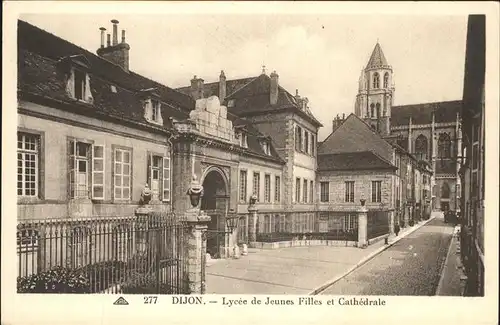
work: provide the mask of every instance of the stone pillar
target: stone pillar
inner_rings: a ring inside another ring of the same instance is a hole
[[[367,244],[368,244],[367,227],[367,213],[368,209],[366,208],[364,200],[363,199],[361,203],[361,207],[358,211],[358,242],[357,246],[361,248],[366,248]]]
[[[188,282],[190,294],[205,294],[206,257],[206,233],[210,219],[210,216],[200,214],[199,210],[195,209],[191,209],[186,212],[186,221],[187,225],[190,229],[187,240],[187,264]]]
[[[248,208],[249,215],[248,222],[248,239],[249,245],[250,247],[254,247],[257,240],[256,236],[257,234],[257,214],[258,210],[255,204],[250,204]]]

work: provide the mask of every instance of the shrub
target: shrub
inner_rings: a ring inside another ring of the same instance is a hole
[[[82,274],[89,280],[90,286],[92,292],[98,292],[102,291],[111,286],[119,282],[123,277],[126,270],[126,263],[121,261],[114,260],[112,261],[108,261],[100,262],[84,266],[83,268],[79,269],[80,274]]]
[[[146,274],[135,272],[129,275],[126,281],[120,284],[121,289],[124,294],[170,294],[174,293],[170,285],[166,283],[159,283],[159,293],[157,289],[158,284],[157,281],[157,277],[151,274]]]
[[[409,227],[414,226],[414,220],[412,219],[409,220],[409,226],[411,226]]]
[[[84,274],[68,268],[59,266],[47,271],[23,277],[18,277],[17,282],[17,292],[20,293],[90,293],[90,287],[88,278]]]

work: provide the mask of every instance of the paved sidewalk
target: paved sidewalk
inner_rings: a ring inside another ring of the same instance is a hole
[[[217,260],[206,268],[206,294],[314,294],[348,274],[361,265],[405,236],[424,225],[428,221],[424,221],[414,226],[403,229],[397,237],[389,238],[389,245],[385,244],[383,240],[371,245],[364,249],[352,247],[313,246],[285,248],[269,250],[249,249],[249,254],[238,259],[227,259]]]
[[[461,268],[462,264],[460,260],[460,254],[456,252],[458,252],[459,246],[459,242],[458,233],[459,227],[456,227],[455,230],[454,235],[451,241],[446,260],[444,264],[439,284],[436,291],[436,295],[441,296],[462,296],[463,286],[460,281],[463,274]]]

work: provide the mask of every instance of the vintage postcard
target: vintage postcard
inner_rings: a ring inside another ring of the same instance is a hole
[[[496,324],[498,296],[498,134],[499,6],[495,3],[473,3],[199,2],[60,2],[4,2],[2,185],[2,324],[79,324],[194,323],[330,324],[335,323]]]

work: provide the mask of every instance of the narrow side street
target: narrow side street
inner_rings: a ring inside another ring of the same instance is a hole
[[[436,292],[453,233],[453,225],[445,224],[443,219],[436,218],[418,230],[399,241],[347,276],[338,281],[320,294],[327,295],[402,295],[433,296]]]

